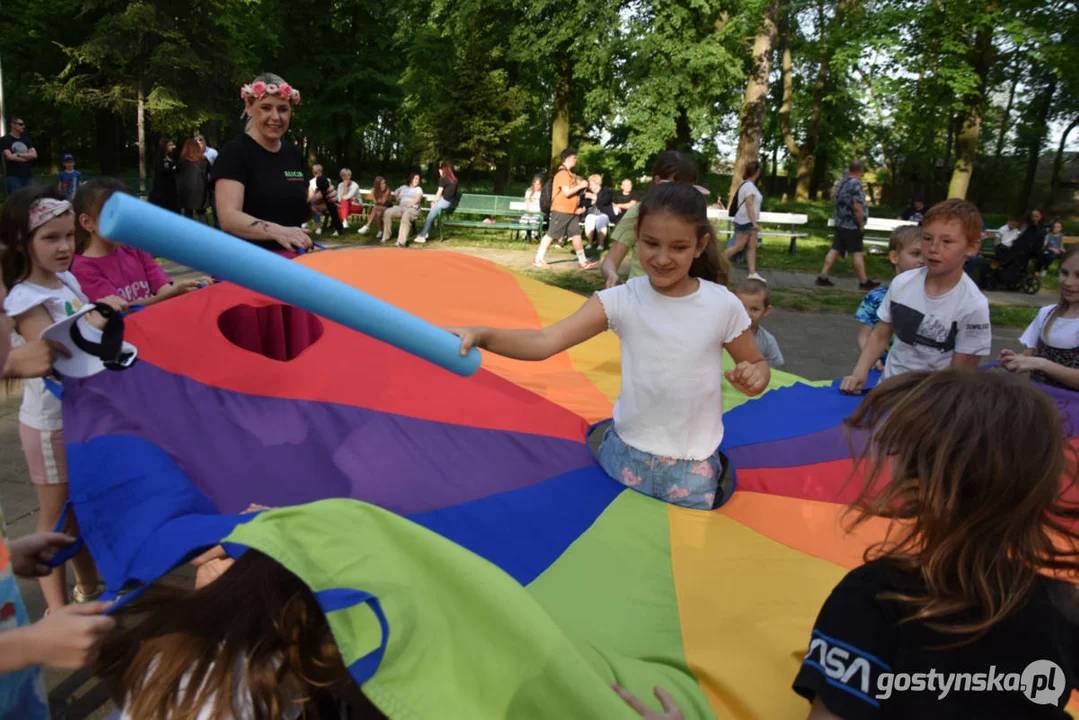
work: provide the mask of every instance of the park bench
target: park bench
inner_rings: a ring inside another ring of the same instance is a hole
[[[800,228],[808,223],[808,216],[804,214],[786,213],[760,212],[758,222],[762,227],[758,241],[765,236],[789,238],[789,253],[793,255],[796,251],[796,242],[799,237],[807,237],[809,233],[801,231]],[[708,210],[708,217],[713,223],[727,221],[728,225],[727,229],[716,228],[718,233],[734,236],[733,223],[727,210],[711,207]],[[763,226],[780,226],[787,229],[770,229]]]
[[[372,197],[372,188],[360,188],[359,192],[360,204],[362,210],[361,214],[351,213],[348,217],[349,222],[352,223],[354,219],[358,222],[365,220],[374,204]],[[423,202],[429,205],[434,202],[435,194],[425,193]],[[421,217],[424,212],[429,211],[429,207],[425,208],[420,205]]]
[[[897,219],[875,218],[871,217],[866,220],[865,227],[865,236],[863,241],[869,248],[869,253],[886,253],[889,243],[890,234],[897,228],[910,225],[917,225],[917,222]],[[828,220],[828,227],[834,229],[835,225],[834,217]]]
[[[462,194],[457,206],[451,210],[443,212],[438,221],[439,240],[443,240],[443,227],[457,227],[479,229],[509,230],[513,233],[511,237],[516,238],[519,232],[534,231],[540,229],[537,225],[521,223],[519,218],[525,213],[523,201],[511,196],[471,194]],[[496,222],[483,222],[489,218]]]

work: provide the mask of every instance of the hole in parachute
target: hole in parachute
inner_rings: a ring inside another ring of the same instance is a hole
[[[262,355],[273,360],[286,362],[294,359],[321,338],[325,329],[321,319],[313,313],[289,305],[275,304],[257,307],[244,304],[232,307],[221,313],[218,319],[219,328],[227,340],[241,349]]]

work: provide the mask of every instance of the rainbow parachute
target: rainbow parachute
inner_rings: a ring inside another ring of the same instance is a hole
[[[609,417],[620,383],[618,339],[609,332],[543,363],[521,363],[487,354],[477,375],[465,379],[364,335],[326,321],[317,340],[286,362],[235,346],[218,327],[221,315],[238,306],[273,308],[275,301],[226,283],[155,306],[128,318],[127,339],[139,347],[141,361],[132,369],[65,384],[64,401],[72,496],[83,534],[113,592],[131,581],[151,582],[201,549],[225,540],[229,548],[256,547],[279,559],[315,589],[353,674],[380,709],[396,719],[634,717],[606,685],[615,679],[643,698],[659,683],[674,694],[688,718],[804,718],[809,706],[791,690],[817,611],[835,584],[883,531],[878,523],[844,535],[839,514],[851,495],[849,451],[838,424],[858,403],[829,387],[775,371],[769,392],[751,402],[728,388],[725,449],[737,470],[737,492],[723,508],[709,513],[671,506],[621,487],[597,467],[585,439],[589,426]],[[540,327],[573,313],[582,299],[478,259],[452,253],[369,249],[318,253],[297,260],[439,325]],[[238,516],[251,502],[282,509]],[[1077,412],[1069,393],[1057,393],[1063,413]],[[264,332],[288,331],[280,322]]]

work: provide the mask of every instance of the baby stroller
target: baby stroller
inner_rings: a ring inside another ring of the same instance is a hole
[[[1035,261],[1039,254],[1043,240],[1037,233],[1024,233],[1015,242],[1011,248],[998,246],[996,250],[996,256],[983,276],[982,287],[987,290],[1003,289],[1034,295],[1040,290],[1041,280],[1035,268]]]

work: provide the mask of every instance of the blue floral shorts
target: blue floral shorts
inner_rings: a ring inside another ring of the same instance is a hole
[[[669,503],[689,508],[709,510],[722,505],[734,491],[733,473],[726,458],[719,452],[704,460],[687,460],[658,456],[634,448],[624,443],[611,425],[606,430],[597,454],[597,460],[608,475],[627,487]]]

